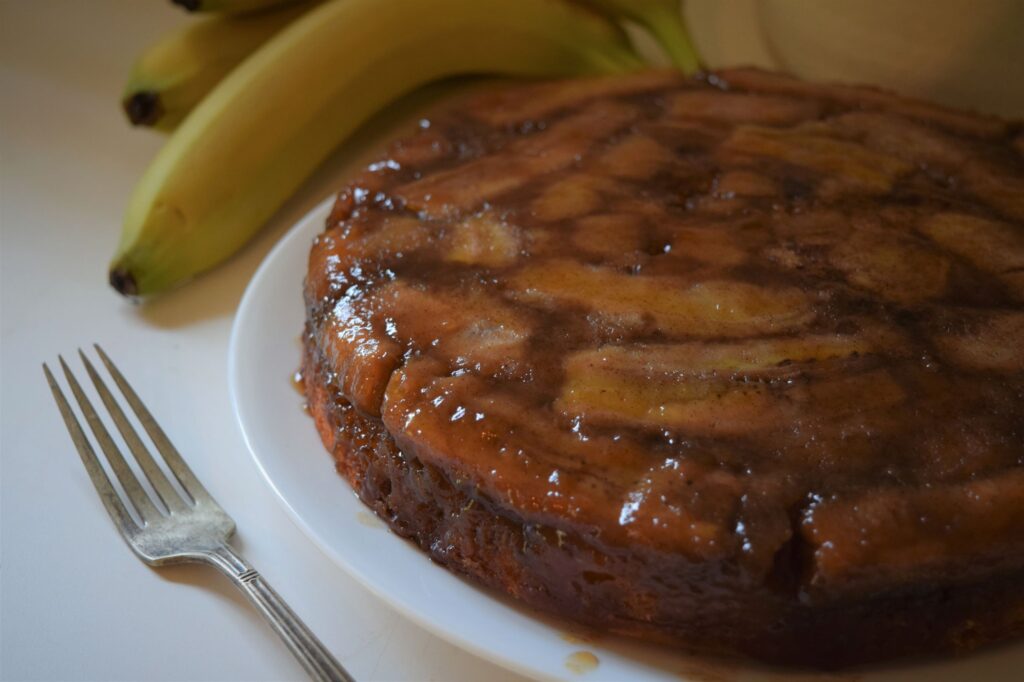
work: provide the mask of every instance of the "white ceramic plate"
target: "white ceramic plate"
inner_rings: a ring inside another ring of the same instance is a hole
[[[300,362],[299,334],[303,324],[302,284],[311,240],[321,230],[331,207],[328,199],[303,218],[269,254],[248,286],[235,319],[229,350],[229,382],[236,415],[257,466],[297,524],[321,549],[374,593],[423,626],[459,646],[516,671],[541,679],[572,679],[584,672],[587,681],[633,680],[779,680],[782,673],[693,660],[660,649],[612,638],[593,638],[569,633],[568,625],[543,618],[451,574],[435,564],[410,543],[392,534],[364,507],[334,468],[290,379]],[[856,679],[891,682],[926,679],[936,681],[972,679],[1010,680],[1024,668],[1024,646],[1017,645],[961,660],[889,669],[856,675]],[[599,663],[593,667],[591,659],[580,651],[595,655]]]

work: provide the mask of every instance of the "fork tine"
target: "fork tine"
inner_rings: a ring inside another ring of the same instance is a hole
[[[99,345],[93,344],[104,364],[172,472],[176,477],[184,490],[197,502],[202,501],[216,505],[214,500],[195,476],[144,404],[118,369]]]
[[[85,354],[79,349],[80,357],[98,393],[129,448],[158,496],[170,511],[185,511],[186,503],[171,485],[167,477],[154,461],[152,456],[129,421],[121,408]]]
[[[84,416],[128,498],[134,506],[145,523],[158,518],[161,514],[140,484],[137,478],[124,459],[109,433],[63,358],[58,356],[68,382]]]
[[[81,458],[83,464],[106,510],[122,534],[137,532],[139,528],[132,518],[110,482],[71,408],[48,366],[44,363],[43,368],[48,383],[71,438]]]

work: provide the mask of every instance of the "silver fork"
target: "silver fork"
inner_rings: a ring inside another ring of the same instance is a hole
[[[79,354],[102,401],[164,510],[156,505],[130,467],[63,358],[59,359],[68,383],[93,434],[141,523],[136,521],[114,488],[69,404],[46,364],[43,369],[65,423],[90,478],[112,520],[134,553],[148,565],[157,566],[186,562],[196,562],[214,566],[230,578],[263,615],[313,680],[352,682],[352,678],[255,569],[227,543],[235,530],[235,523],[203,487],[120,372],[100,347],[95,345],[96,350],[117,386],[186,495],[178,494],[87,357],[79,349]]]

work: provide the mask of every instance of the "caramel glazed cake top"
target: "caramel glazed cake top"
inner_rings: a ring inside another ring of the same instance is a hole
[[[736,584],[776,582],[802,604],[849,603],[879,591],[923,584],[947,587],[1024,569],[1024,136],[1021,125],[932,106],[868,88],[811,85],[784,76],[740,68],[689,80],[667,73],[509,88],[480,93],[422,124],[344,189],[312,252],[306,288],[309,338],[315,339],[341,395],[365,417],[379,420],[402,451],[440,469],[466,494],[538,527],[574,529],[612,551],[636,547],[721,567],[722,580]]]

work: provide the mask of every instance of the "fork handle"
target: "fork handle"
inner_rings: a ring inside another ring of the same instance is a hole
[[[225,543],[203,554],[204,559],[227,575],[261,613],[313,680],[327,682],[355,682],[352,678],[317,638],[261,575],[234,549]]]

